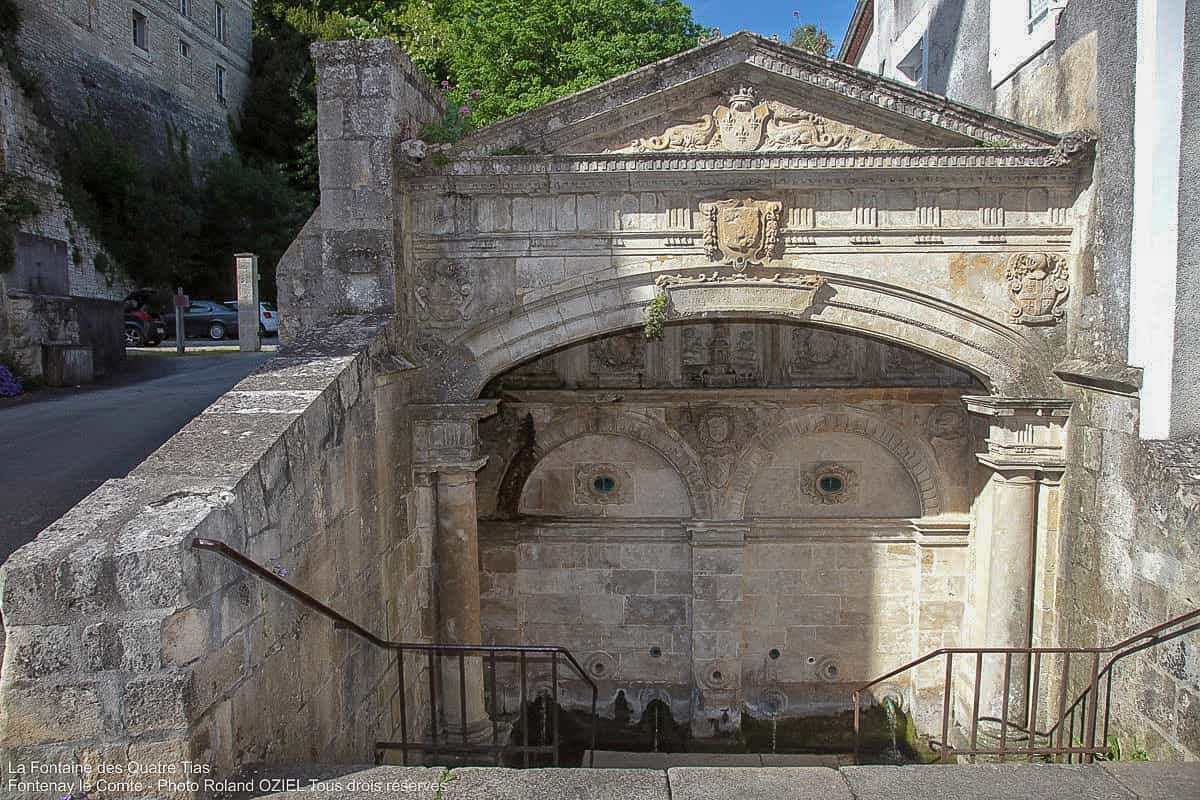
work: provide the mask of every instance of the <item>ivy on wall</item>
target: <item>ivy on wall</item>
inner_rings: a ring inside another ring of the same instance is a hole
[[[28,182],[7,172],[0,172],[0,273],[10,272],[15,266],[16,258],[16,236],[22,223],[34,217],[40,212],[40,208],[31,195]]]

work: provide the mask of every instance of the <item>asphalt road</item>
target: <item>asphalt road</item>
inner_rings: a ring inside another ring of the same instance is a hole
[[[0,562],[106,480],[125,475],[203,409],[273,354],[267,353],[175,356],[171,354],[137,355],[127,359],[128,368],[92,386],[75,389],[43,390],[12,400],[0,399]]]

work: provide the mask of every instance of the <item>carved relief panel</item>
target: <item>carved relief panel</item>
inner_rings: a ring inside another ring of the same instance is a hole
[[[727,104],[721,103],[695,120],[660,128],[661,132],[640,136],[628,143],[610,148],[607,152],[626,153],[724,151],[731,152],[829,150],[884,150],[911,147],[894,139],[776,101],[760,101],[758,90],[750,85],[741,85],[729,91]]]
[[[722,323],[708,325],[690,325],[682,327],[680,353],[681,371],[684,385],[694,387],[728,387],[757,385],[761,375],[761,358],[757,326]]]
[[[790,333],[788,368],[788,375],[799,381],[824,380],[851,381],[858,375],[861,368],[863,340],[815,328],[794,327]]]

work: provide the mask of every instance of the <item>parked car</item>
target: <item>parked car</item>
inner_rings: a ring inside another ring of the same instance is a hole
[[[214,301],[200,300],[193,300],[183,315],[185,337],[205,337],[215,340],[238,336],[238,326],[237,313],[223,304]],[[175,323],[175,312],[171,311],[164,315],[164,320],[167,330],[173,331]]]
[[[279,330],[280,325],[278,311],[272,303],[263,301],[259,303],[259,331],[261,335],[277,335]],[[227,300],[224,304],[236,312],[238,309],[238,302],[235,300]]]
[[[134,292],[124,299],[124,334],[127,347],[156,346],[166,337],[165,327],[161,318],[152,312],[145,297],[140,292]]]
[[[165,337],[165,328],[161,320],[148,312],[142,310],[126,311],[124,318],[124,327],[125,343],[127,347],[156,346],[162,342]]]

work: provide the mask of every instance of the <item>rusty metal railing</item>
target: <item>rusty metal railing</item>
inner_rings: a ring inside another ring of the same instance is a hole
[[[395,653],[398,687],[400,740],[375,742],[375,755],[378,763],[386,750],[400,751],[403,765],[408,765],[410,752],[459,756],[485,755],[496,757],[506,754],[518,755],[527,768],[536,757],[549,756],[555,766],[559,766],[561,751],[559,708],[560,665],[563,661],[591,689],[591,711],[590,750],[593,760],[596,747],[598,687],[571,653],[566,648],[551,646],[415,643],[390,641],[378,636],[229,545],[213,539],[197,538],[190,543],[193,548],[219,554],[332,622],[336,628],[349,631],[376,647]],[[406,656],[417,654],[428,674],[429,739],[409,737],[409,709],[405,666]],[[515,666],[519,677],[519,718],[522,740],[519,746],[498,741],[501,729],[497,673],[502,666]],[[548,740],[531,745],[529,710],[535,698],[529,697],[529,668],[540,664],[550,668],[550,698],[553,702]],[[467,698],[468,658],[479,658],[487,673],[486,710],[491,729],[490,742],[478,742],[477,732],[468,732],[469,703]],[[458,707],[461,735],[450,737],[439,732],[439,708],[446,709],[444,673],[448,663],[452,674],[457,669]]]
[[[938,751],[943,762],[964,755],[974,761],[977,756],[995,757],[1002,761],[1010,757],[1088,763],[1107,754],[1114,666],[1129,656],[1200,629],[1200,609],[1196,609],[1107,647],[1093,648],[962,648],[942,648],[931,652],[859,687],[853,694],[854,711],[855,761],[860,757],[862,700],[866,691],[944,655],[945,665],[942,692],[941,737],[930,741],[930,747]],[[950,743],[955,656],[967,657],[968,668],[973,660],[974,681],[971,687],[970,725],[966,729],[966,745]],[[1003,657],[1001,708],[999,717],[980,714],[981,684],[985,657]],[[1061,662],[1057,703],[1047,707],[1045,730],[1038,727],[1043,662],[1058,657]],[[1087,659],[1087,681],[1083,690],[1070,701],[1072,657]],[[979,746],[980,722],[996,723],[999,730],[998,746]],[[1011,719],[1014,683],[1020,690],[1016,721]],[[1028,662],[1028,675],[1013,677],[1014,661],[1019,659],[1018,669],[1023,671]],[[1112,656],[1100,667],[1105,655]],[[1016,734],[1010,741],[1010,730]]]

